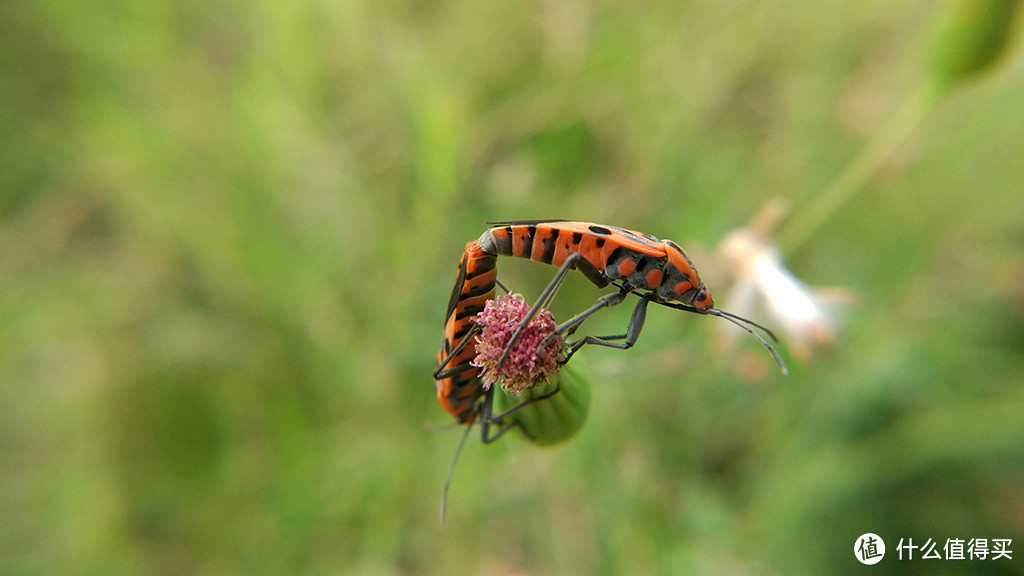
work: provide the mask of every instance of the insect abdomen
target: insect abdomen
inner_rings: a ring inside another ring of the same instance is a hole
[[[443,366],[439,366],[453,349],[472,329],[474,316],[483,310],[486,301],[494,298],[496,283],[496,255],[485,252],[476,240],[466,245],[446,314],[445,339],[436,359],[440,370],[458,370],[435,381],[438,402],[461,423],[471,422],[475,416],[474,408],[484,392],[477,368],[469,365],[476,353],[473,343],[469,343]]]
[[[620,278],[634,288],[652,290],[659,286],[664,276],[663,270],[667,261],[663,245],[657,238],[624,229],[574,221],[503,223],[491,228],[482,235],[479,241],[484,250],[500,255],[528,258],[538,262],[560,266],[574,253],[583,258],[575,267],[601,288]]]

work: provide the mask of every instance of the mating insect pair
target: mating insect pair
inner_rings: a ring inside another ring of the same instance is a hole
[[[461,424],[471,425],[480,419],[483,443],[492,442],[513,425],[504,421],[510,413],[542,398],[531,399],[501,414],[493,415],[494,387],[484,387],[478,368],[471,363],[477,354],[473,340],[479,330],[474,318],[495,295],[497,283],[497,256],[514,256],[559,266],[559,270],[509,340],[499,361],[499,365],[537,312],[548,305],[570,270],[577,269],[601,289],[614,284],[620,290],[602,296],[589,308],[558,326],[556,334],[571,336],[586,320],[600,309],[621,304],[631,293],[639,297],[625,333],[606,337],[586,336],[569,344],[564,364],[581,347],[588,344],[627,349],[635,344],[643,328],[650,302],[684,311],[721,317],[741,327],[760,341],[772,355],[783,373],[787,372],[784,362],[772,346],[750,327],[761,328],[774,339],[774,335],[764,327],[714,307],[712,296],[701,280],[692,262],[682,249],[671,241],[617,227],[575,221],[539,220],[493,223],[478,239],[466,245],[446,314],[444,343],[437,355],[438,366],[433,375],[439,403]],[[491,425],[498,427],[492,434]]]

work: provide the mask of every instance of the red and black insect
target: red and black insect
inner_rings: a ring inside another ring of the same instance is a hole
[[[497,255],[484,250],[476,240],[466,245],[459,267],[455,284],[447,307],[443,344],[437,355],[437,367],[433,375],[439,404],[461,424],[471,425],[480,417],[482,421],[482,438],[485,443],[493,441],[507,429],[502,425],[494,435],[489,434],[489,425],[500,422],[509,412],[495,416],[491,414],[492,390],[485,390],[477,367],[470,364],[477,354],[473,339],[480,327],[474,322],[474,317],[483,310],[486,302],[494,299],[498,283],[496,265]]]
[[[499,415],[492,414],[494,388],[485,389],[477,367],[470,364],[477,354],[473,339],[479,329],[473,319],[494,296],[498,285],[496,263],[499,255],[522,257],[560,267],[504,349],[507,353],[538,310],[547,307],[570,270],[577,269],[600,288],[615,284],[620,291],[602,296],[594,305],[559,326],[555,333],[572,335],[586,319],[602,308],[618,305],[630,294],[640,296],[625,333],[611,336],[586,336],[570,344],[564,363],[585,344],[592,344],[627,349],[634,345],[642,331],[649,302],[689,312],[719,316],[741,327],[760,341],[770,352],[783,372],[787,372],[784,362],[772,346],[749,326],[759,327],[775,339],[770,330],[748,320],[714,308],[713,299],[686,253],[674,242],[618,227],[563,220],[495,222],[479,239],[466,244],[446,313],[443,345],[437,355],[437,367],[433,374],[438,401],[460,424],[471,425],[480,419],[482,442],[491,443],[514,425],[503,421],[510,413],[545,397],[531,399]],[[445,485],[442,515],[454,464]],[[456,460],[466,437],[464,433],[456,454]]]
[[[630,294],[637,294],[640,299],[633,312],[625,334],[603,337],[587,336],[571,344],[565,361],[583,345],[592,344],[627,349],[634,345],[643,327],[649,302],[689,312],[719,316],[741,327],[760,341],[769,351],[784,374],[788,372],[784,362],[772,346],[749,326],[760,328],[775,339],[771,331],[757,324],[714,307],[713,299],[690,259],[680,247],[670,240],[661,240],[651,235],[616,227],[576,221],[538,220],[526,221],[495,222],[477,241],[481,249],[488,254],[522,257],[561,267],[506,347],[507,352],[539,306],[546,308],[570,269],[577,269],[601,289],[615,283],[620,292],[604,295],[592,306],[559,326],[557,333],[571,335],[590,316],[600,309],[620,304]]]
[[[481,426],[481,438],[484,443],[491,443],[516,424],[504,422],[504,418],[522,407],[547,397],[543,396],[527,400],[499,415],[492,415],[494,387],[485,388],[479,376],[479,368],[470,364],[477,354],[473,339],[479,329],[473,318],[483,310],[487,301],[494,299],[497,285],[496,270],[497,255],[484,251],[476,240],[466,244],[446,313],[443,344],[437,355],[438,364],[433,374],[438,401],[459,423],[467,426],[455,455],[445,484],[441,510],[443,520],[448,490],[455,464],[471,425],[479,419]]]
[[[486,252],[474,241],[467,244],[459,267],[455,284],[447,308],[444,332],[444,342],[437,356],[438,366],[434,373],[435,385],[438,401],[460,424],[472,424],[481,411],[481,404],[486,393],[478,376],[478,368],[469,364],[475,356],[475,346],[470,342],[477,329],[473,317],[484,309],[485,303],[495,297],[496,287],[496,265],[497,255]]]

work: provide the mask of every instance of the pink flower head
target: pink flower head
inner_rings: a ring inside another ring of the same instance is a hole
[[[551,313],[543,308],[538,311],[513,344],[502,362],[498,365],[508,343],[531,309],[519,294],[508,294],[486,302],[484,310],[473,319],[483,328],[476,338],[476,356],[471,365],[482,368],[481,375],[484,387],[488,388],[496,382],[500,382],[503,389],[516,392],[521,392],[547,382],[549,375],[558,371],[563,354],[564,339],[561,334],[556,334],[544,342],[547,337],[555,333],[557,325]]]

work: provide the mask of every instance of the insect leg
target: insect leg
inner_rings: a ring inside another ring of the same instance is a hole
[[[511,412],[506,412],[498,418],[491,418],[490,414],[492,410],[494,389],[490,388],[487,392],[476,409],[481,421],[481,440],[485,445],[495,441],[510,429],[519,423],[502,423],[500,419]],[[461,437],[450,465],[443,489],[440,514],[440,522],[444,522],[445,518],[449,491],[456,465],[459,459],[466,440],[472,427],[472,423],[470,423]],[[497,431],[491,435],[491,424],[496,424]]]
[[[481,429],[481,441],[485,444],[489,444],[495,441],[505,434],[510,429],[517,425],[517,423],[506,423],[501,420],[507,413],[492,418],[493,405],[493,401],[495,390],[492,386],[485,394],[482,400],[482,404],[480,409]],[[497,429],[492,435],[491,433],[491,425],[495,425]]]
[[[587,336],[569,345],[569,351],[562,363],[567,363],[572,356],[584,345],[591,344],[615,348],[624,350],[632,347],[636,342],[643,328],[645,322],[648,304],[654,296],[653,292],[642,295],[632,313],[626,334],[599,337]],[[625,340],[618,343],[617,340]]]
[[[544,348],[552,337],[557,334],[572,335],[582,324],[589,317],[602,308],[614,306],[620,304],[632,290],[623,284],[618,293],[608,294],[599,298],[597,302],[589,308],[560,325],[554,332],[543,339],[538,347],[538,351]],[[616,336],[590,337],[601,340],[613,340],[626,338],[627,334]],[[576,348],[570,347],[570,352],[567,358],[561,362],[564,364],[573,353],[575,353]],[[582,345],[582,340],[574,344]]]
[[[474,324],[470,330],[447,355],[440,363],[438,367],[433,374],[434,381],[449,377],[466,369],[458,367],[446,368],[449,362],[459,354],[466,345],[470,343],[472,339],[481,329],[480,325]]]
[[[568,256],[552,280],[542,293],[510,338],[498,360],[497,365],[501,365],[504,361],[512,347],[521,335],[526,326],[530,323],[540,308],[545,307],[551,302],[558,289],[561,285],[569,271],[574,268],[577,261],[582,258],[578,253],[574,253]]]
[[[447,503],[450,485],[453,477],[455,468],[460,456],[471,427],[467,426],[465,431],[461,436],[447,474],[443,489],[440,511],[440,521],[442,524],[445,520]]]
[[[572,335],[586,319],[602,308],[614,306],[620,304],[625,298],[629,294],[629,290],[624,287],[619,293],[608,294],[603,296],[593,305],[589,308],[558,326],[554,333],[546,337],[541,344],[542,348],[554,334]]]
[[[491,422],[501,422],[506,417],[514,413],[523,408],[539,401],[547,399],[553,396],[560,391],[560,386],[556,385],[555,389],[545,394],[527,399],[512,407],[497,416],[492,416],[490,419]]]

